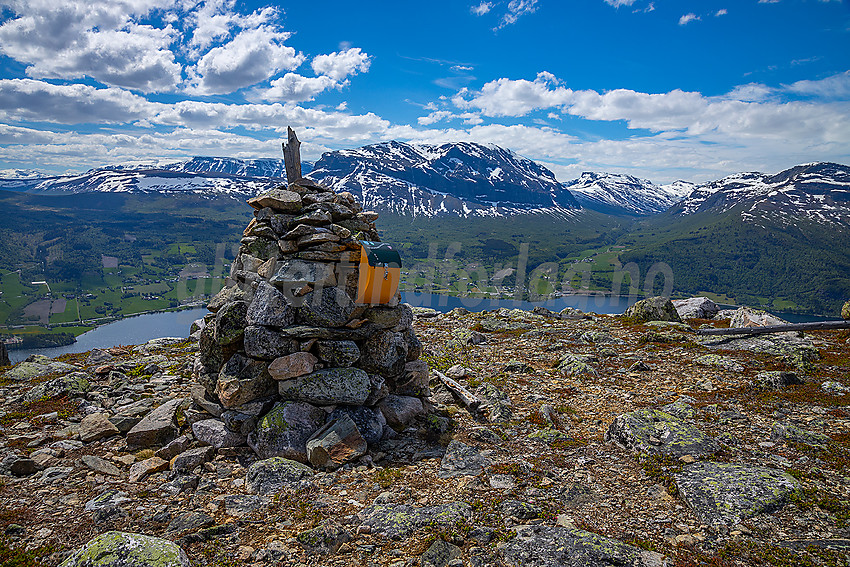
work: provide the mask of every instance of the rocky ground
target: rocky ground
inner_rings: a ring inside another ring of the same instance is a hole
[[[572,318],[503,309],[487,313],[418,313],[414,328],[424,345],[423,360],[480,398],[482,405],[473,410],[455,398],[434,373],[431,412],[406,430],[385,435],[366,456],[335,471],[316,471],[292,462],[260,462],[248,447],[213,449],[198,441],[191,425],[208,417],[191,401],[191,370],[198,342],[181,338],[30,362],[0,370],[0,559],[18,558],[16,565],[59,565],[94,537],[113,530],[153,536],[177,543],[194,566],[411,565],[850,565],[850,332],[826,331],[732,339],[696,335],[699,326],[728,326],[728,319],[641,323],[631,318],[574,314]]]

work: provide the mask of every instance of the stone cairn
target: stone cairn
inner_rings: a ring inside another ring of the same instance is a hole
[[[283,145],[289,184],[249,200],[255,215],[245,229],[238,254],[224,288],[212,300],[200,331],[199,354],[195,362],[193,400],[214,418],[200,414],[193,419],[193,433],[200,440],[220,448],[247,445],[262,459],[281,457],[331,469],[366,454],[368,446],[399,430],[425,411],[425,400],[429,394],[427,364],[419,359],[423,347],[412,329],[413,315],[410,305],[401,303],[398,292],[388,305],[357,304],[361,240],[378,241],[375,212],[364,212],[351,193],[338,193],[300,176],[299,142],[290,128],[288,144]]]

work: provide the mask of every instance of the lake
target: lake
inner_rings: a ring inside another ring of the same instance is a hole
[[[9,350],[9,356],[12,363],[20,362],[35,353],[53,358],[64,354],[84,352],[97,348],[108,348],[120,345],[132,345],[141,344],[155,338],[166,337],[188,337],[192,322],[208,313],[207,308],[197,308],[180,311],[146,314],[127,318],[98,327],[79,336],[74,344],[58,347]]]
[[[62,347],[10,350],[9,356],[12,363],[20,362],[33,354],[40,354],[53,358],[63,354],[84,352],[97,348],[108,348],[120,345],[132,345],[141,344],[155,338],[166,337],[188,337],[192,322],[208,313],[207,308],[196,308],[189,310],[147,314],[120,320],[94,329],[79,336],[76,343]],[[542,306],[556,312],[571,306],[582,311],[603,314],[621,314],[632,304],[637,301],[638,297],[593,295],[571,295],[540,302],[535,302],[500,299],[460,297],[422,293],[407,292],[402,294],[404,301],[414,306],[431,308],[444,313],[459,306],[475,312],[501,308],[530,310],[537,306]],[[777,313],[781,317],[791,322],[819,321],[830,319],[825,317]]]

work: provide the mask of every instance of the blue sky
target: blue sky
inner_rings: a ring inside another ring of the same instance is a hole
[[[466,140],[502,145],[551,168],[563,182],[589,170],[634,174],[660,183],[680,179],[701,182],[744,170],[775,172],[802,162],[823,161],[850,163],[850,0],[691,0],[517,0],[354,3],[349,1],[271,3],[229,0],[0,0],[0,167],[75,172],[111,163],[180,159],[193,156],[280,157],[280,143],[289,124],[299,132],[304,159],[316,159],[325,151],[389,140],[430,143]]]

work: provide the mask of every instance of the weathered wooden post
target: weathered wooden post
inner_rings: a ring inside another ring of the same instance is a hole
[[[295,132],[290,126],[287,129],[288,134],[288,138],[287,142],[283,144],[283,150],[287,180],[287,183],[296,183],[302,176],[301,171],[300,144]]]

